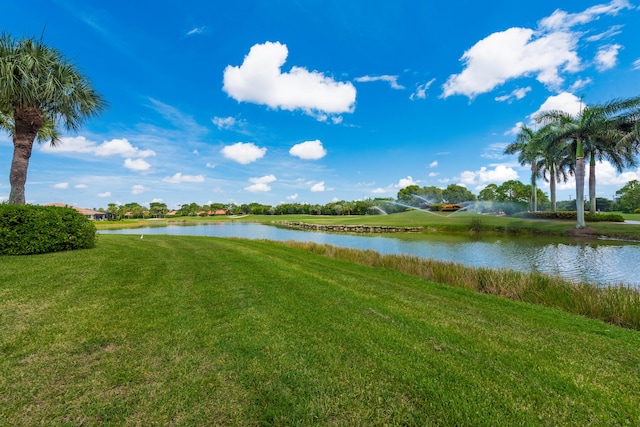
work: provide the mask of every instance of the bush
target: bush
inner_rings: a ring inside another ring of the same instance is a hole
[[[96,238],[96,229],[93,223],[83,215],[72,208],[66,207],[0,204],[0,254],[7,255],[21,255],[36,254],[94,247]]]
[[[520,218],[543,219],[575,220],[577,219],[577,213],[574,211],[562,211],[552,212],[545,211],[541,212],[522,212],[516,215],[516,216]],[[599,213],[592,215],[585,211],[585,221],[594,222],[608,221],[609,222],[624,222],[624,218],[622,215],[610,213]]]

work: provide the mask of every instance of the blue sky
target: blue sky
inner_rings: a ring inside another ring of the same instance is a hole
[[[314,203],[396,196],[399,189],[409,184],[444,187],[452,183],[463,185],[476,194],[489,183],[499,184],[510,179],[529,180],[528,167],[521,167],[513,156],[503,156],[503,149],[538,110],[551,108],[579,112],[581,96],[588,105],[640,94],[640,7],[630,1],[524,1],[460,2],[351,0],[247,1],[136,1],[38,0],[30,2],[5,2],[0,19],[0,30],[15,37],[44,35],[44,42],[61,50],[84,72],[109,103],[109,108],[55,148],[42,144],[33,150],[25,193],[28,203],[62,202],[88,208],[106,207],[110,203],[163,201],[172,209],[184,203]],[[640,179],[640,168],[617,173],[608,163],[598,165],[598,196],[609,198],[630,179]],[[13,149],[9,135],[0,132],[0,200],[9,199],[8,175]],[[559,200],[566,200],[575,193],[571,183],[559,186]],[[548,193],[548,183],[538,183]]]

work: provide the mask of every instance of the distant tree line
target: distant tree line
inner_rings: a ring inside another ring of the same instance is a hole
[[[106,209],[100,208],[96,210],[110,212],[115,219],[119,220],[127,218],[165,218],[169,214],[175,217],[188,217],[218,215],[275,215],[294,214],[317,215],[370,215],[395,213],[414,208],[421,209],[429,209],[431,205],[444,204],[466,204],[477,201],[486,202],[480,210],[499,210],[509,214],[529,210],[533,187],[516,180],[509,180],[500,185],[489,184],[476,195],[463,186],[452,184],[443,189],[433,186],[410,185],[398,191],[396,198],[379,198],[351,201],[344,200],[331,202],[326,204],[286,203],[273,206],[255,202],[247,204],[213,203],[200,205],[196,203],[183,204],[177,210],[170,210],[165,203],[153,202],[147,208],[136,202],[119,205],[111,202]],[[597,197],[597,208],[603,212],[616,211],[640,213],[640,182],[633,180],[615,193],[617,197],[613,200]],[[537,210],[554,210],[549,198],[540,188],[535,187]],[[576,211],[576,200],[556,202],[556,209],[562,211]]]

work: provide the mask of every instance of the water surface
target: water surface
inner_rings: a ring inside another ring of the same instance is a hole
[[[282,241],[289,240],[327,244],[358,249],[369,249],[385,254],[406,254],[443,261],[451,261],[470,266],[480,266],[492,268],[507,268],[528,272],[541,272],[575,280],[580,280],[599,285],[616,285],[620,283],[640,287],[640,243],[609,240],[587,241],[563,238],[523,237],[490,237],[476,238],[456,235],[398,234],[342,234],[305,231],[245,222],[222,222],[218,223],[200,223],[192,225],[173,225],[132,229],[110,230],[100,230],[104,234],[159,234],[228,237]]]

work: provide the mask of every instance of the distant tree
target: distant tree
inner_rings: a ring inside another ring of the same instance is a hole
[[[398,191],[397,198],[398,202],[409,205],[413,205],[416,203],[415,196],[420,193],[420,187],[417,185],[410,185],[403,188]]]
[[[597,196],[596,201],[598,208],[601,212],[608,212],[612,211],[613,204],[612,200],[606,198],[598,197]]]
[[[508,202],[529,203],[530,197],[530,185],[529,187],[517,180],[509,180],[500,185],[497,189],[497,201],[504,202]]]
[[[188,204],[182,204],[179,210],[181,216],[197,216],[199,211],[201,211],[202,207],[193,201],[192,203]]]
[[[440,203],[443,201],[443,190],[434,186],[419,187],[418,185],[411,185],[399,190],[397,197],[398,202],[413,206],[417,206],[425,204]]]
[[[627,213],[631,213],[640,207],[640,183],[636,180],[632,180],[627,183],[624,187],[616,191],[617,199],[617,206],[620,211]]]
[[[492,183],[492,184],[487,185],[485,188],[480,191],[478,196],[478,200],[485,201],[496,201],[498,197],[498,187],[497,185]]]
[[[154,218],[163,218],[166,214],[168,211],[167,205],[165,203],[155,202],[151,202],[150,205],[149,211],[149,215]]]
[[[462,186],[454,184],[450,184],[443,192],[442,196],[444,200],[448,203],[461,203],[467,201],[475,201],[477,197],[466,188]]]
[[[119,205],[116,212],[116,218],[117,220],[121,220],[125,218],[125,214],[126,214],[128,210],[126,206],[122,205]]]

